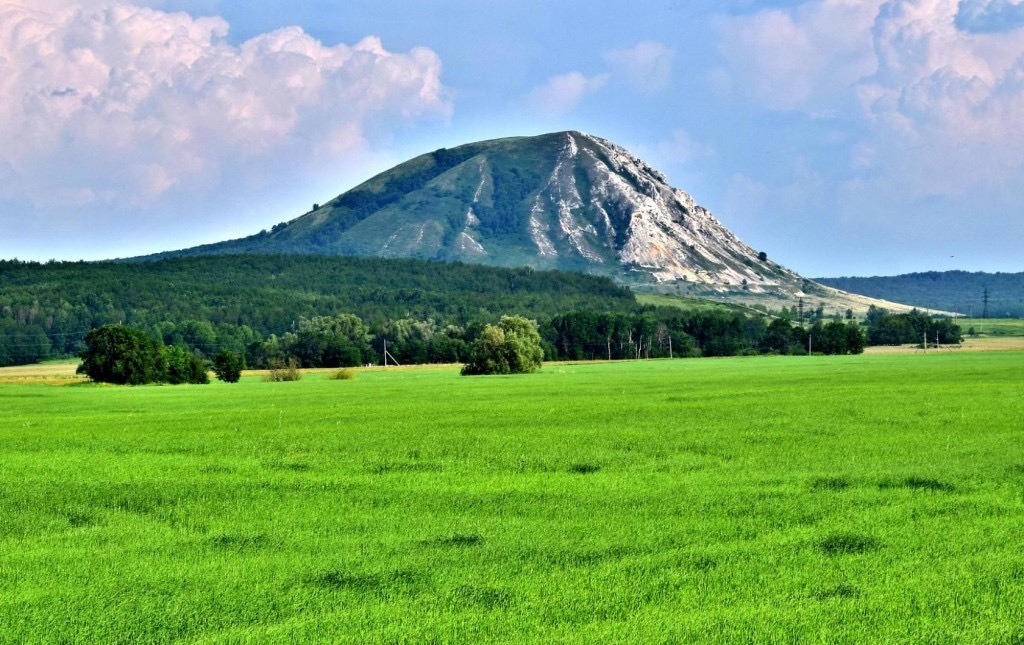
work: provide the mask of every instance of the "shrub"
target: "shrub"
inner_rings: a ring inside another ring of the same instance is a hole
[[[270,361],[268,374],[263,378],[266,382],[298,381],[303,376],[299,370],[299,361],[294,357],[289,357],[286,361],[274,360]]]
[[[172,384],[209,384],[209,379],[206,366],[203,360],[179,346],[170,346],[163,349],[166,363],[166,382]]]
[[[502,316],[498,326],[487,325],[479,337],[472,345],[470,351],[470,361],[462,369],[462,375],[516,374],[533,372],[540,368],[544,355],[539,334],[534,323],[526,318],[515,316]]]
[[[355,370],[348,368],[343,368],[334,373],[331,378],[334,380],[352,380],[356,378],[357,374]]]
[[[241,373],[246,367],[244,355],[228,350],[223,350],[216,355],[213,361],[213,370],[218,379],[227,383],[237,383],[240,379]]]

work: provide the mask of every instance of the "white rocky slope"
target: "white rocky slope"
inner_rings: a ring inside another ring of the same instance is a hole
[[[665,176],[625,149],[599,137],[576,132],[558,133],[561,143],[554,166],[531,201],[528,230],[537,258],[550,260],[539,264],[556,266],[568,260],[587,263],[597,273],[604,264],[610,274],[622,267],[628,268],[627,282],[646,282],[659,291],[685,291],[756,303],[761,300],[794,304],[802,299],[809,308],[824,303],[836,310],[848,308],[861,312],[873,303],[894,310],[906,309],[902,305],[878,301],[818,285],[767,258],[738,238],[687,193],[670,185]],[[477,236],[472,250],[475,255],[487,254],[486,241]],[[477,190],[473,201],[481,199],[481,189]],[[482,176],[480,186],[484,186],[489,178]]]
[[[614,264],[629,268],[638,278],[644,273],[658,285],[686,282],[725,292],[743,288],[751,294],[784,290],[790,293],[804,282],[798,275],[770,261],[758,259],[759,253],[740,240],[688,194],[671,186],[663,175],[626,150],[606,140],[577,132],[564,132],[554,167],[531,202],[528,231],[538,257],[554,260],[568,256],[593,264]],[[585,178],[586,186],[580,187],[578,178]],[[486,241],[476,240],[485,251]]]

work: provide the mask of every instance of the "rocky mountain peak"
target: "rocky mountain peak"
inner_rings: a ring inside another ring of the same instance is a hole
[[[670,185],[664,175],[625,149],[605,139],[575,130],[528,137],[514,137],[473,143],[423,154],[372,178],[306,214],[247,238],[179,251],[179,255],[218,253],[301,253],[423,258],[507,266],[525,266],[600,274],[638,288],[664,292],[793,303],[802,298],[836,301],[838,292],[808,281],[744,243],[687,193]]]

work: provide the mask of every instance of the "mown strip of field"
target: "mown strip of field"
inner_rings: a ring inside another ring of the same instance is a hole
[[[1016,642],[1024,638],[1024,396],[1021,352],[946,352],[900,356],[786,357],[546,366],[538,375],[460,378],[455,369],[360,371],[356,380],[334,381],[319,373],[294,383],[265,383],[252,376],[237,385],[150,387],[0,385],[0,642],[543,642],[739,642]]]

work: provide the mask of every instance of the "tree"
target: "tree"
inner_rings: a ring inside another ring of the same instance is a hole
[[[166,374],[166,363],[161,344],[147,336],[144,332],[119,324],[110,324],[90,331],[85,338],[86,349],[81,352],[82,363],[77,369],[78,373],[86,374],[92,381],[135,385],[162,381]]]
[[[222,381],[228,383],[237,383],[240,379],[242,370],[246,369],[245,359],[242,354],[229,350],[222,350],[213,358],[213,370],[217,378]]]
[[[515,316],[503,316],[497,326],[487,325],[470,349],[470,361],[462,369],[462,375],[513,374],[534,372],[542,365],[543,353],[540,336],[534,323],[526,318]]]
[[[311,319],[299,319],[298,330],[294,335],[294,342],[290,343],[289,352],[300,360],[303,367],[349,367],[363,364],[366,358],[372,355],[369,332],[361,319],[352,314],[338,314],[334,316],[315,316]]]
[[[209,379],[205,363],[199,357],[180,346],[170,346],[163,349],[166,366],[165,381],[171,384],[209,384]]]

